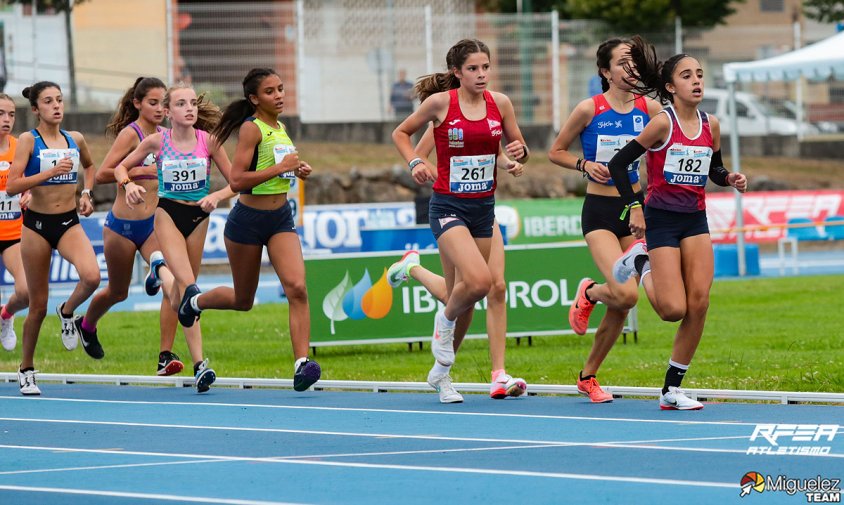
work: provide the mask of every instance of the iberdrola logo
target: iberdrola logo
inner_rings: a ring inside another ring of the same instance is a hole
[[[385,267],[383,273],[377,282],[373,285],[367,268],[361,279],[353,285],[347,269],[341,282],[327,293],[322,305],[324,314],[331,321],[330,326],[331,335],[335,334],[334,321],[342,321],[347,319],[358,320],[366,318],[373,319],[380,319],[385,317],[389,312],[392,306],[393,294],[387,279],[387,270]]]

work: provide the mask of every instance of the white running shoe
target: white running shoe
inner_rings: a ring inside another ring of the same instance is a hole
[[[74,322],[74,316],[67,318],[63,317],[61,310],[63,304],[60,304],[55,308],[61,323],[61,337],[63,345],[68,351],[72,351],[78,346],[79,338],[79,334]]]
[[[449,366],[453,365],[455,358],[453,343],[454,337],[454,324],[449,328],[440,323],[440,319],[446,319],[442,310],[436,313],[434,330],[431,347],[433,356],[442,366]]]
[[[40,395],[41,392],[36,383],[35,374],[39,372],[35,370],[28,370],[25,372],[18,371],[18,376],[21,395],[30,396]]]
[[[647,255],[647,250],[645,241],[640,239],[632,243],[619,259],[614,263],[612,271],[614,279],[618,282],[623,284],[636,273],[635,264],[636,257],[643,255]]]
[[[698,410],[703,409],[703,404],[686,396],[684,392],[679,387],[670,386],[668,392],[661,395],[659,403],[661,410]]]
[[[387,273],[388,277],[388,282],[392,288],[396,288],[408,280],[408,267],[411,265],[420,265],[420,260],[419,253],[413,249],[405,253],[400,260],[392,264],[389,268]]]
[[[432,369],[429,373],[427,379],[428,384],[432,386],[439,394],[440,403],[463,403],[463,396],[458,392],[457,392],[452,383],[452,380],[449,374],[436,375]]]
[[[490,397],[496,399],[503,399],[509,396],[516,397],[523,396],[527,391],[527,385],[524,379],[511,377],[510,374],[502,373],[490,384]]]
[[[3,349],[7,351],[14,351],[16,346],[17,338],[14,328],[14,315],[10,319],[0,319],[0,345],[2,345]]]

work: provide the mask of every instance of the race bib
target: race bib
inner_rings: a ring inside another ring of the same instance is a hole
[[[495,159],[495,155],[478,155],[474,156],[454,156],[450,158],[450,191],[453,193],[482,193],[492,190],[494,181]]]
[[[205,189],[208,168],[206,159],[193,158],[184,160],[166,160],[162,161],[162,176],[165,191],[174,193],[187,192],[191,192]]]
[[[712,149],[708,147],[690,146],[675,144],[668,148],[663,173],[665,180],[670,184],[693,186],[706,186],[712,154]]]
[[[595,162],[607,165],[614,155],[624,147],[631,141],[636,138],[631,135],[598,135],[597,139],[596,154]],[[628,172],[632,172],[638,170],[638,160],[627,167]]]
[[[276,164],[281,163],[285,156],[288,154],[296,152],[296,147],[292,145],[282,144],[276,144],[273,148],[274,159]],[[288,171],[278,175],[278,177],[283,179],[296,180],[295,171]]]
[[[0,221],[7,221],[16,220],[21,217],[20,200],[20,195],[10,196],[5,193],[7,192],[0,192]]]
[[[42,149],[39,154],[40,162],[40,171],[44,172],[49,170],[56,166],[63,158],[71,158],[73,164],[70,172],[53,177],[44,182],[44,184],[73,184],[77,183],[78,177],[78,171],[80,160],[78,149]]]

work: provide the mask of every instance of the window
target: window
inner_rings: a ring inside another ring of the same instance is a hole
[[[709,114],[717,114],[717,103],[718,103],[717,99],[707,98],[703,98],[699,106],[700,109]]]
[[[761,12],[784,12],[785,7],[784,0],[760,0],[760,8]]]

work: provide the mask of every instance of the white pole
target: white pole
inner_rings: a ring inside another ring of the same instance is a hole
[[[38,74],[38,60],[37,27],[37,2],[33,1],[31,4],[32,8],[31,12],[32,22],[32,48],[33,54],[32,65],[33,77],[31,82],[35,82],[39,81]]]
[[[553,92],[552,99],[552,123],[555,133],[559,132],[561,128],[561,115],[560,110],[561,106],[560,87],[560,53],[559,30],[559,14],[557,10],[553,10],[551,18],[552,40],[551,55],[552,53],[552,88]]]
[[[432,7],[430,4],[425,6],[424,10],[425,22],[425,36],[426,58],[426,74],[431,74],[434,72],[433,55],[433,28],[432,24],[433,20],[432,11]]]
[[[730,146],[733,172],[740,173],[741,169],[736,111],[735,90],[735,81],[728,81],[728,90],[729,102],[728,100],[730,127]],[[744,231],[737,231],[736,236],[738,271],[740,277],[746,276],[746,265],[745,248]],[[742,196],[737,190],[733,190],[735,198],[736,228],[740,230],[743,228],[743,219]]]
[[[802,75],[798,75],[795,88],[796,100],[796,124],[798,141],[802,141],[804,137],[804,132],[802,126],[804,121],[803,100],[803,88],[802,83],[803,79]],[[801,45],[801,28],[799,20],[795,20],[793,24],[794,42],[794,50],[800,49]]]
[[[296,0],[297,35],[297,107],[300,120],[303,124],[307,118],[306,109],[306,102],[304,96],[305,88],[305,15],[304,0]]]
[[[166,59],[166,63],[167,67],[166,72],[166,76],[168,85],[174,84],[175,51],[174,42],[174,29],[173,0],[165,0],[165,12],[166,34],[166,50],[167,54]]]
[[[683,51],[683,42],[682,38],[683,36],[682,21],[680,16],[676,14],[675,19],[675,54],[681,54]]]

